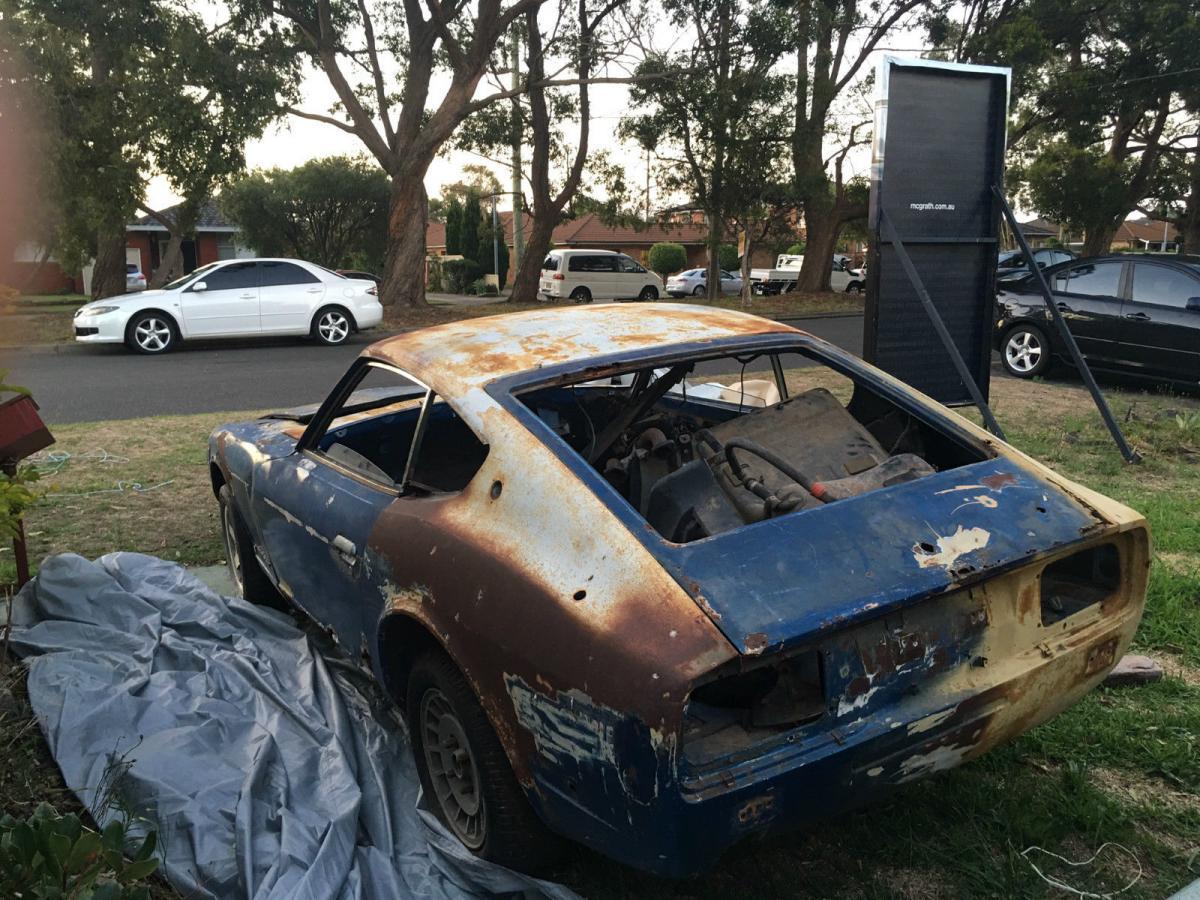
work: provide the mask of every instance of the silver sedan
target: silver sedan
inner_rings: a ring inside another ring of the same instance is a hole
[[[666,291],[671,297],[698,296],[707,295],[706,270],[698,268],[684,271],[668,279],[665,286]],[[726,294],[739,294],[742,289],[742,279],[739,275],[726,271],[721,271],[721,293]]]

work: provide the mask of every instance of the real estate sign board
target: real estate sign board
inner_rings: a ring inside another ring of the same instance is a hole
[[[869,259],[864,344],[864,358],[945,404],[968,404],[972,400],[899,260],[895,248],[880,232],[880,211],[885,211],[984,398],[988,397],[1000,214],[991,186],[1002,184],[1010,69],[884,57],[878,72],[869,220],[874,245]]]

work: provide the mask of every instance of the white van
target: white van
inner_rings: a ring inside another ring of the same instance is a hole
[[[625,254],[607,250],[564,249],[551,251],[544,260],[539,285],[539,296],[550,301],[568,298],[577,303],[587,303],[596,300],[612,300],[635,299],[648,301],[658,299],[665,289],[659,277]]]

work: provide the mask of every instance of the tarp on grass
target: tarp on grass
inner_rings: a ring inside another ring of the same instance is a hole
[[[430,813],[418,807],[420,787],[402,721],[358,669],[315,651],[309,637],[285,615],[216,594],[176,564],[140,554],[114,553],[91,562],[77,555],[52,556],[14,600],[12,645],[29,666],[28,690],[33,709],[66,782],[102,825],[116,818],[145,820],[133,833],[140,837],[151,822],[158,830],[167,876],[185,896],[220,898],[429,898],[506,895],[571,899],[573,892],[479,860],[466,852]]]

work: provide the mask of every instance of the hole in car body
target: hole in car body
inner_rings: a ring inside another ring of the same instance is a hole
[[[1041,597],[1041,621],[1043,626],[1052,625],[1088,608],[1100,604],[1115,592],[1120,585],[1121,568],[1119,551],[1114,544],[1102,544],[1082,550],[1051,563],[1042,571],[1040,579]]]

